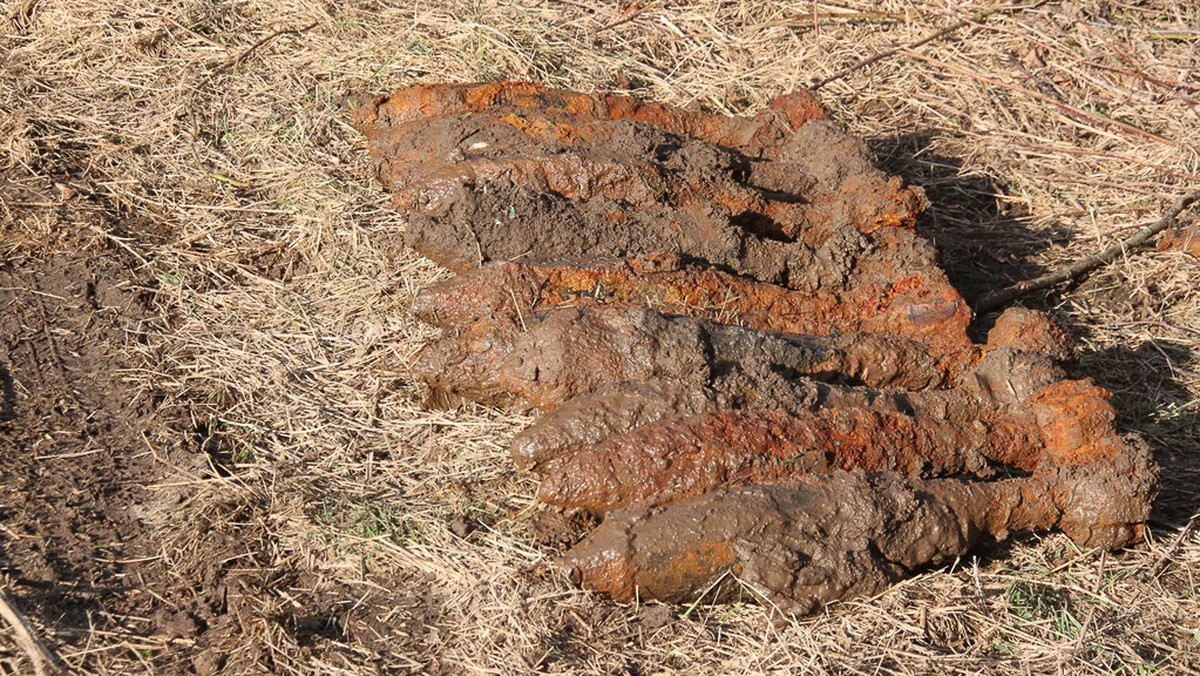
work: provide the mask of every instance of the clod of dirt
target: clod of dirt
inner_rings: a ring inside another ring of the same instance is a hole
[[[669,625],[675,618],[675,612],[668,606],[661,604],[652,604],[643,606],[638,615],[638,619],[642,627],[653,630]]]
[[[378,99],[356,112],[383,181],[409,219],[406,239],[415,249],[461,274],[420,293],[412,309],[417,316],[448,331],[418,354],[413,373],[430,386],[429,405],[453,405],[464,399],[544,413],[512,442],[514,462],[542,474],[540,499],[565,510],[545,513],[551,524],[594,515],[605,520],[562,561],[580,583],[622,599],[718,600],[741,584],[788,611],[813,612],[831,600],[875,592],[919,568],[963,553],[979,538],[1058,528],[1082,546],[1120,547],[1137,538],[1149,513],[1158,474],[1143,443],[1118,435],[1108,393],[1087,380],[1069,380],[1056,361],[1070,354],[1069,336],[1044,314],[1016,308],[999,316],[984,345],[968,339],[971,311],[937,266],[933,248],[911,230],[925,196],[870,166],[864,145],[835,129],[808,93],[783,97],[754,118],[728,118],[606,95],[590,96],[519,83],[417,86]],[[557,545],[573,540],[552,527]]]
[[[988,334],[989,345],[1009,347],[1016,349],[1044,353],[1056,359],[1064,359],[1071,355],[1071,340],[1066,331],[1045,313],[1018,307],[1007,309],[1000,317]]]
[[[528,531],[532,538],[539,544],[550,547],[566,548],[578,541],[586,520],[585,516],[577,513],[569,514],[560,509],[546,508],[535,513],[528,523]]]

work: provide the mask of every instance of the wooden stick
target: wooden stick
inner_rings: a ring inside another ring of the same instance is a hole
[[[14,631],[17,640],[32,662],[37,676],[43,676],[47,674],[58,674],[64,672],[62,662],[57,656],[37,635],[36,631],[20,611],[12,604],[4,593],[0,592],[0,617],[10,624]],[[50,666],[50,672],[46,671],[46,666]]]
[[[1108,246],[1096,254],[1085,258],[1061,270],[1017,283],[985,295],[975,303],[975,314],[983,314],[999,308],[1023,295],[1082,277],[1091,271],[1112,261],[1125,252],[1143,245],[1160,232],[1176,224],[1178,216],[1191,205],[1200,200],[1200,190],[1196,190],[1182,197],[1173,204],[1158,221],[1143,228],[1129,237]]]
[[[962,28],[980,22],[995,13],[1034,8],[1044,3],[1044,1],[1032,5],[1000,7],[979,13],[968,19],[964,19],[913,42],[878,53],[811,85],[808,91],[815,91],[860,69],[906,50],[917,48]]]
[[[1181,529],[1171,546],[1164,550],[1154,565],[1143,579],[1151,579],[1158,576],[1167,566],[1171,558],[1177,553],[1183,542],[1187,540],[1200,524],[1200,511],[1190,517],[1183,529]]]

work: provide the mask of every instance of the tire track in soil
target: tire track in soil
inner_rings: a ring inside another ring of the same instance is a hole
[[[121,350],[129,333],[148,317],[147,299],[130,290],[126,280],[135,276],[117,257],[106,252],[82,251],[16,258],[0,269],[0,366],[4,387],[4,419],[0,426],[0,517],[5,527],[0,564],[20,607],[51,626],[57,642],[69,645],[97,630],[129,636],[191,638],[205,623],[178,603],[156,599],[145,590],[165,575],[152,545],[153,535],[139,517],[138,506],[150,498],[146,485],[164,477],[149,451],[149,440],[172,426],[156,416],[149,401],[137,401],[133,389],[121,380],[120,371],[129,365]]]
[[[193,427],[179,406],[168,412],[121,377],[136,364],[129,345],[158,331],[148,270],[126,252],[75,236],[95,224],[108,231],[126,226],[105,213],[66,204],[58,209],[59,227],[71,228],[66,245],[15,246],[17,227],[0,217],[0,241],[16,252],[0,262],[0,584],[23,612],[44,628],[45,637],[77,670],[93,672],[137,665],[170,673],[247,673],[280,668],[257,632],[279,627],[303,656],[319,656],[328,664],[385,663],[388,651],[407,651],[396,642],[379,641],[401,629],[420,643],[423,625],[437,616],[439,606],[424,585],[367,591],[328,580],[276,556],[263,523],[271,516],[268,498],[252,489],[200,500],[194,479],[211,478],[221,463],[220,441]],[[48,202],[54,199],[50,182],[24,179],[18,184],[0,174],[0,202]],[[377,618],[389,613],[413,620],[386,627]],[[286,589],[294,603],[283,604],[277,590]],[[150,233],[132,233],[140,241],[159,238]]]

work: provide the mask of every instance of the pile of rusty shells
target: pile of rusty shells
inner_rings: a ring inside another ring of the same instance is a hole
[[[1158,473],[1144,442],[1117,432],[1108,392],[1087,380],[1069,380],[1056,363],[1070,352],[1067,335],[1043,314],[1014,307],[999,317],[983,345],[967,337],[972,311],[937,266],[934,247],[913,231],[925,194],[874,168],[864,144],[839,130],[809,93],[785,95],[751,118],[713,115],[610,94],[592,95],[507,83],[411,86],[357,108],[353,122],[367,137],[380,179],[408,220],[406,243],[459,275],[422,291],[412,310],[446,332],[418,355],[413,371],[429,386],[429,406],[452,406],[466,400],[542,414],[512,441],[513,460],[543,477],[538,497],[551,506],[595,515],[601,523],[559,561],[575,581],[619,599],[718,600],[746,591],[791,613],[811,613],[833,600],[877,592],[914,571],[963,554],[982,538],[1004,539],[1011,532],[1062,531],[1081,546],[1119,548],[1139,538],[1156,491]]]

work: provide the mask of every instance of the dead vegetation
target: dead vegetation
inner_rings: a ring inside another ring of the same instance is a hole
[[[68,439],[85,409],[66,406],[63,428],[35,428],[14,447],[5,436],[0,518],[0,586],[63,660],[82,673],[281,673],[532,672],[1191,673],[1200,670],[1199,543],[1185,524],[1200,507],[1200,408],[1198,263],[1183,247],[1130,253],[1082,282],[1028,299],[1066,323],[1082,345],[1071,372],[1114,390],[1122,427],[1143,434],[1164,469],[1163,490],[1144,545],[1113,554],[1077,549],[1062,535],[1024,541],[926,573],[871,599],[843,603],[809,622],[780,621],[769,606],[611,604],[540,573],[557,546],[553,524],[531,523],[534,480],[510,465],[506,442],[529,420],[478,406],[427,413],[409,367],[431,335],[408,311],[419,291],[445,274],[395,243],[406,225],[371,180],[361,139],[349,125],[344,96],[424,81],[528,79],[585,91],[612,89],[730,114],[753,113],[779,94],[836,73],[870,54],[910,42],[993,5],[981,3],[639,3],[623,7],[591,2],[258,4],[41,0],[8,3],[0,36],[0,252],[31,319],[3,334],[63,337],[89,322],[54,323],[58,300],[22,290],[73,296],[30,284],[56,256],[83,257],[93,266],[64,285],[85,294],[88,280],[115,291],[89,312],[110,322],[109,306],[137,313],[102,361],[139,411],[144,437]],[[1200,180],[1199,12],[1192,2],[1043,3],[1005,12],[852,73],[819,90],[834,119],[868,141],[886,169],[926,188],[933,207],[917,227],[937,244],[952,281],[968,298],[1091,254],[1146,224]],[[15,363],[7,343],[4,419],[23,415],[40,376]],[[2,636],[0,669],[29,670],[10,635]],[[111,513],[74,506],[58,496],[114,497]],[[43,435],[68,449],[30,453]],[[68,482],[76,470],[96,483]]]

